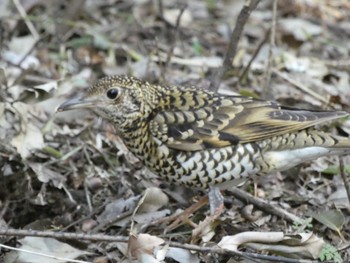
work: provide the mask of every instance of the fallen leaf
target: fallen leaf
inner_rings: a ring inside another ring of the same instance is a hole
[[[307,215],[312,217],[324,225],[333,230],[338,232],[339,235],[342,236],[340,232],[345,222],[345,218],[343,214],[340,210],[327,210],[329,211],[312,212],[308,212]]]
[[[163,192],[160,188],[154,187],[150,187],[152,188],[147,188],[143,194],[143,196],[138,203],[137,212],[138,213],[154,212],[158,210],[160,208],[168,204],[169,200],[168,196],[165,194]]]
[[[30,156],[30,155],[34,150],[41,149],[45,146],[43,136],[39,128],[34,125],[30,123],[27,124],[26,130],[21,132],[11,140],[11,144],[15,147],[20,155],[21,155],[22,159],[25,159]]]
[[[131,235],[129,241],[129,250],[131,255],[139,260],[144,260],[140,262],[158,262],[154,256],[153,253],[155,248],[161,246],[159,245],[164,244],[164,240],[155,236],[154,236],[147,234],[140,234],[138,235]],[[150,261],[146,261],[146,260],[150,260]]]
[[[4,262],[11,263],[34,263],[38,262],[53,263],[58,263],[67,262],[71,259],[74,259],[82,255],[87,255],[91,253],[77,249],[65,243],[56,240],[52,238],[32,237],[26,237],[18,241],[22,244],[20,247],[21,251],[13,251],[7,254]]]
[[[343,187],[332,193],[329,197],[327,201],[333,203],[337,209],[350,209],[350,202],[345,188],[343,185]]]
[[[36,174],[39,181],[43,182],[44,183],[52,182],[54,186],[60,189],[62,188],[63,182],[64,184],[66,182],[66,178],[60,174],[46,167],[42,164],[40,163],[36,163],[30,162],[29,165]]]

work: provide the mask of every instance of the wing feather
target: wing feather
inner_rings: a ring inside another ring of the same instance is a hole
[[[190,107],[180,107],[178,103],[172,107],[171,106],[166,110],[158,112],[150,123],[150,128],[151,134],[171,148],[186,151],[196,151],[204,149],[221,147],[262,140],[271,137],[290,132],[301,130],[323,122],[346,116],[349,113],[337,111],[310,111],[294,109],[283,107],[276,103],[237,96],[230,96],[226,97],[219,95],[212,95],[208,101],[203,101],[203,92],[201,92],[199,107],[194,107],[192,103]],[[196,94],[191,94],[195,98]]]

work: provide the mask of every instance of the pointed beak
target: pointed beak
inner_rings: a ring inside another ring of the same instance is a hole
[[[56,110],[56,112],[61,112],[76,109],[82,109],[91,108],[96,106],[96,101],[95,99],[81,98],[74,98],[72,99],[67,101],[60,105]]]

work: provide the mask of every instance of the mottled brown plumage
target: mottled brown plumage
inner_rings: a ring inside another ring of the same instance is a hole
[[[79,99],[74,99],[66,102],[59,107],[58,112],[78,108],[90,108],[111,121],[126,145],[149,169],[165,179],[189,186],[204,188],[215,186],[226,188],[249,176],[287,169],[305,161],[332,154],[346,154],[350,152],[350,140],[321,132],[311,128],[316,124],[346,116],[349,113],[338,111],[308,111],[288,108],[272,102],[237,96],[226,96],[195,88],[179,87],[168,87],[153,85],[133,77],[115,76],[104,78],[95,83],[86,95]]]

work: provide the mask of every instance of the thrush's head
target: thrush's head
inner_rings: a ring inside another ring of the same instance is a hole
[[[127,129],[131,128],[139,122],[148,117],[152,109],[152,104],[150,101],[151,86],[147,83],[133,77],[121,76],[109,76],[101,79],[94,84],[85,95],[79,98],[75,98],[65,102],[58,107],[57,111],[62,111],[85,108],[93,110],[103,117],[108,119],[116,124],[117,129]]]

